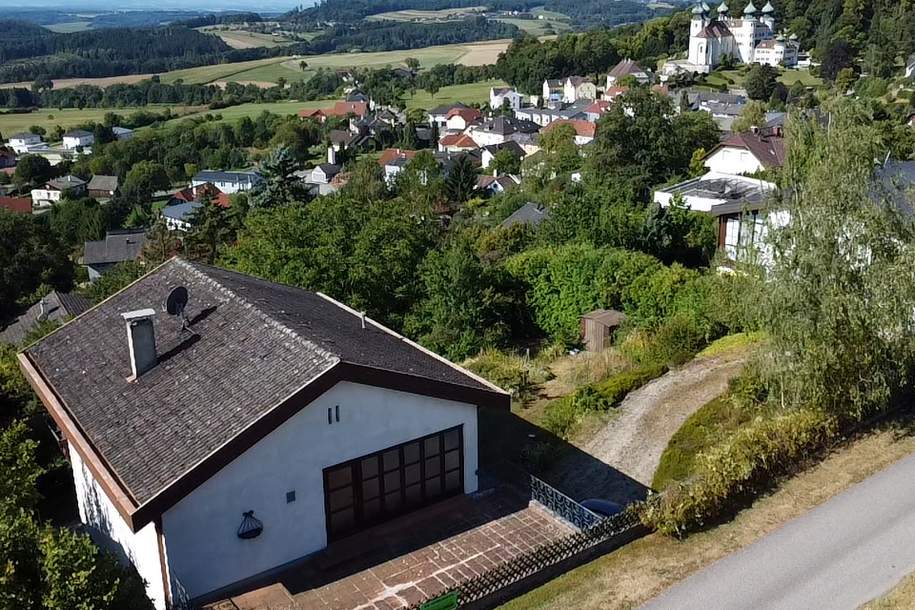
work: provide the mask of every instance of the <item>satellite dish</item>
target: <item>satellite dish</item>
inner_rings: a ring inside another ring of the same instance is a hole
[[[169,294],[166,301],[166,310],[169,314],[174,315],[182,316],[189,299],[189,294],[187,288],[180,286],[173,289]]]
[[[173,289],[169,294],[166,300],[165,308],[168,314],[180,317],[181,323],[181,334],[185,331],[189,330],[189,322],[184,312],[189,299],[189,294],[187,288],[180,286]]]

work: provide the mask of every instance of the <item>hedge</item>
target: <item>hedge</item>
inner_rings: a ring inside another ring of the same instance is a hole
[[[770,418],[758,417],[728,439],[697,456],[693,478],[686,482],[673,485],[663,494],[642,505],[641,516],[644,524],[666,534],[680,536],[703,527],[732,509],[736,498],[770,486],[775,477],[788,473],[809,454],[823,447],[836,436],[838,428],[836,420],[822,412],[806,409],[800,409]]]

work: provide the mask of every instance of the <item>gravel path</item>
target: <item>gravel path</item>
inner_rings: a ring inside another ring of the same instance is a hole
[[[628,395],[618,408],[619,414],[578,451],[573,452],[550,473],[549,480],[561,485],[560,489],[579,500],[588,497],[603,497],[619,502],[627,502],[644,497],[664,450],[672,437],[690,415],[711,400],[725,392],[729,381],[742,371],[747,355],[741,350],[709,358],[698,358],[656,379]]]

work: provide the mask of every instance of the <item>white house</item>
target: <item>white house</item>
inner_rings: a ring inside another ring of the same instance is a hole
[[[67,440],[81,519],[97,539],[136,566],[157,609],[206,596],[260,576],[381,523],[457,495],[475,492],[478,486],[478,407],[509,409],[509,394],[326,296],[175,258],[28,348],[19,356],[21,367]],[[185,288],[190,298],[181,316],[167,314],[162,305],[177,286]]]
[[[776,169],[784,165],[785,155],[785,143],[780,129],[768,130],[761,130],[757,128],[749,132],[734,134],[725,139],[708,153],[704,159],[704,164],[710,171],[723,174],[752,174],[767,169]]]
[[[166,206],[161,209],[161,215],[168,229],[175,231],[188,231],[191,227],[191,222],[194,212],[204,204],[194,201],[182,202]]]
[[[78,129],[66,132],[63,136],[62,143],[62,147],[67,150],[74,150],[78,148],[84,148],[90,146],[94,143],[94,135],[90,132]]]
[[[573,103],[582,100],[594,100],[598,98],[596,85],[591,79],[578,76],[571,76],[566,78],[563,84],[563,101],[566,103]]]
[[[27,132],[22,132],[9,137],[8,144],[17,154],[24,154],[28,153],[30,148],[43,143],[42,138],[40,135]]]
[[[446,117],[445,128],[450,131],[463,131],[481,119],[482,115],[478,109],[464,107],[466,108],[454,108],[447,113]]]
[[[32,190],[31,195],[34,209],[40,210],[49,208],[59,201],[66,193],[76,198],[87,193],[87,183],[76,176],[70,175],[61,177],[53,179],[44,184],[42,188]]]
[[[775,184],[761,180],[737,175],[709,172],[705,175],[675,185],[658,189],[654,193],[654,201],[664,207],[668,207],[678,197],[693,211],[710,212],[714,206],[729,204],[750,205],[765,201],[775,190]]]
[[[263,179],[259,173],[255,171],[221,171],[206,170],[198,172],[192,179],[191,188],[195,187],[208,183],[212,184],[218,188],[222,193],[229,194],[233,194],[238,192],[249,191]]]
[[[544,81],[542,88],[542,101],[546,104],[554,103],[562,101],[564,94],[564,81],[556,79],[548,79]]]
[[[440,130],[444,130],[448,119],[449,113],[456,108],[468,108],[465,104],[459,102],[452,104],[448,104],[439,106],[429,111],[428,117],[430,125],[435,125]]]
[[[514,89],[510,87],[492,87],[490,90],[490,107],[494,110],[503,108],[506,102],[511,109],[515,111],[520,109],[523,101],[523,96]]]

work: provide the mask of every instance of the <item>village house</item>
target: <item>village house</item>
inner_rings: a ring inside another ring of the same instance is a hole
[[[554,121],[544,129],[545,134],[563,125],[571,126],[575,132],[574,140],[577,145],[582,146],[591,143],[594,139],[596,132],[596,124],[586,120],[563,120]]]
[[[212,184],[223,193],[228,194],[249,191],[263,180],[262,176],[256,171],[230,171],[204,170],[199,172],[192,178],[191,187],[193,188],[208,183]]]
[[[510,174],[497,175],[499,176],[489,175],[483,175],[478,178],[475,188],[487,195],[494,195],[506,192],[520,185],[521,183],[521,178]]]
[[[596,85],[592,80],[584,77],[576,76],[571,76],[566,78],[563,84],[563,102],[568,103],[574,103],[583,100],[594,100],[598,98]]]
[[[533,202],[527,202],[499,224],[500,228],[504,229],[508,229],[517,225],[534,228],[538,226],[545,220],[549,219],[549,210],[540,204]]]
[[[28,132],[20,132],[9,137],[7,144],[18,154],[25,154],[29,152],[32,147],[42,146],[44,144],[42,138],[40,135]]]
[[[444,135],[440,138],[438,147],[439,151],[451,153],[474,150],[479,148],[478,144],[474,141],[472,137],[464,133],[459,132]]]
[[[113,136],[119,141],[124,141],[132,139],[134,135],[134,131],[131,129],[118,126],[115,126],[111,128]]]
[[[80,262],[87,270],[90,283],[96,280],[118,263],[137,260],[141,255],[147,239],[145,230],[130,230],[109,231],[103,240],[84,242],[84,252]]]
[[[454,108],[447,113],[446,117],[445,128],[450,131],[464,131],[469,127],[482,119],[482,115],[478,109],[466,108]]]
[[[506,151],[518,160],[522,160],[526,155],[524,148],[515,141],[509,141],[504,143],[490,145],[482,147],[481,164],[484,169],[488,168],[492,163],[496,155],[501,151]]]
[[[62,147],[67,150],[75,150],[91,146],[94,142],[94,135],[90,132],[83,130],[76,129],[64,133],[62,141]]]
[[[441,105],[429,111],[428,118],[429,124],[437,127],[439,131],[446,129],[448,117],[452,110],[459,109],[465,109],[469,107],[464,104],[459,102],[451,104]]]
[[[117,193],[119,186],[119,181],[117,176],[99,175],[93,175],[87,186],[88,196],[98,199],[109,199]]]
[[[87,183],[78,177],[71,175],[67,175],[62,177],[53,179],[45,183],[42,188],[32,190],[31,195],[34,210],[46,210],[66,196],[73,198],[81,197],[87,193]]]
[[[542,102],[546,105],[563,101],[564,91],[564,84],[563,80],[555,79],[548,79],[544,81],[542,88]]]
[[[752,174],[764,170],[780,168],[784,164],[786,151],[784,138],[780,128],[770,129],[755,128],[749,132],[734,134],[726,138],[705,156],[703,163],[710,171],[726,174]]]
[[[632,77],[640,84],[644,85],[650,83],[650,75],[633,60],[629,58],[622,59],[608,74],[606,81],[606,89],[610,89],[616,86],[620,80],[626,77]]]
[[[21,345],[32,330],[39,324],[43,322],[49,322],[61,324],[91,308],[91,302],[86,298],[75,293],[63,293],[52,291],[40,298],[39,302],[33,305],[0,332],[0,343],[16,345]]]
[[[523,139],[539,132],[540,127],[531,121],[522,119],[500,116],[485,121],[480,124],[472,126],[467,132],[477,145],[479,147],[505,143],[511,140]]]
[[[327,296],[175,258],[36,343],[19,356],[21,368],[66,439],[81,520],[96,539],[136,567],[157,610],[213,596],[226,588],[266,577],[272,571],[324,549],[330,543],[443,500],[478,490],[478,408],[509,409],[511,395]]]
[[[670,206],[677,197],[691,210],[701,212],[710,212],[714,206],[726,204],[744,205],[762,203],[775,192],[775,185],[769,182],[744,176],[709,172],[703,176],[685,181],[672,186],[660,188],[654,192],[654,201],[664,207]]]
[[[405,150],[397,148],[391,148],[383,151],[378,161],[379,165],[383,168],[385,181],[388,185],[392,184],[396,177],[407,163],[415,157],[418,151],[410,150]]]
[[[497,110],[505,107],[507,102],[507,107],[514,111],[521,109],[523,101],[523,95],[517,92],[514,88],[508,87],[492,87],[490,90],[490,100],[489,105],[492,110]]]
[[[190,201],[184,201],[163,207],[160,212],[166,226],[169,230],[185,232],[190,230],[192,226],[192,220],[196,211],[204,204],[195,200]]]
[[[591,100],[583,99],[561,108],[547,108],[543,109],[532,107],[525,107],[515,113],[515,118],[521,120],[527,120],[541,127],[545,127],[556,120],[583,120],[587,118],[585,111],[593,103]]]
[[[612,101],[605,99],[596,100],[587,107],[584,112],[586,120],[595,123],[600,119],[602,115],[608,111],[612,103]]]

